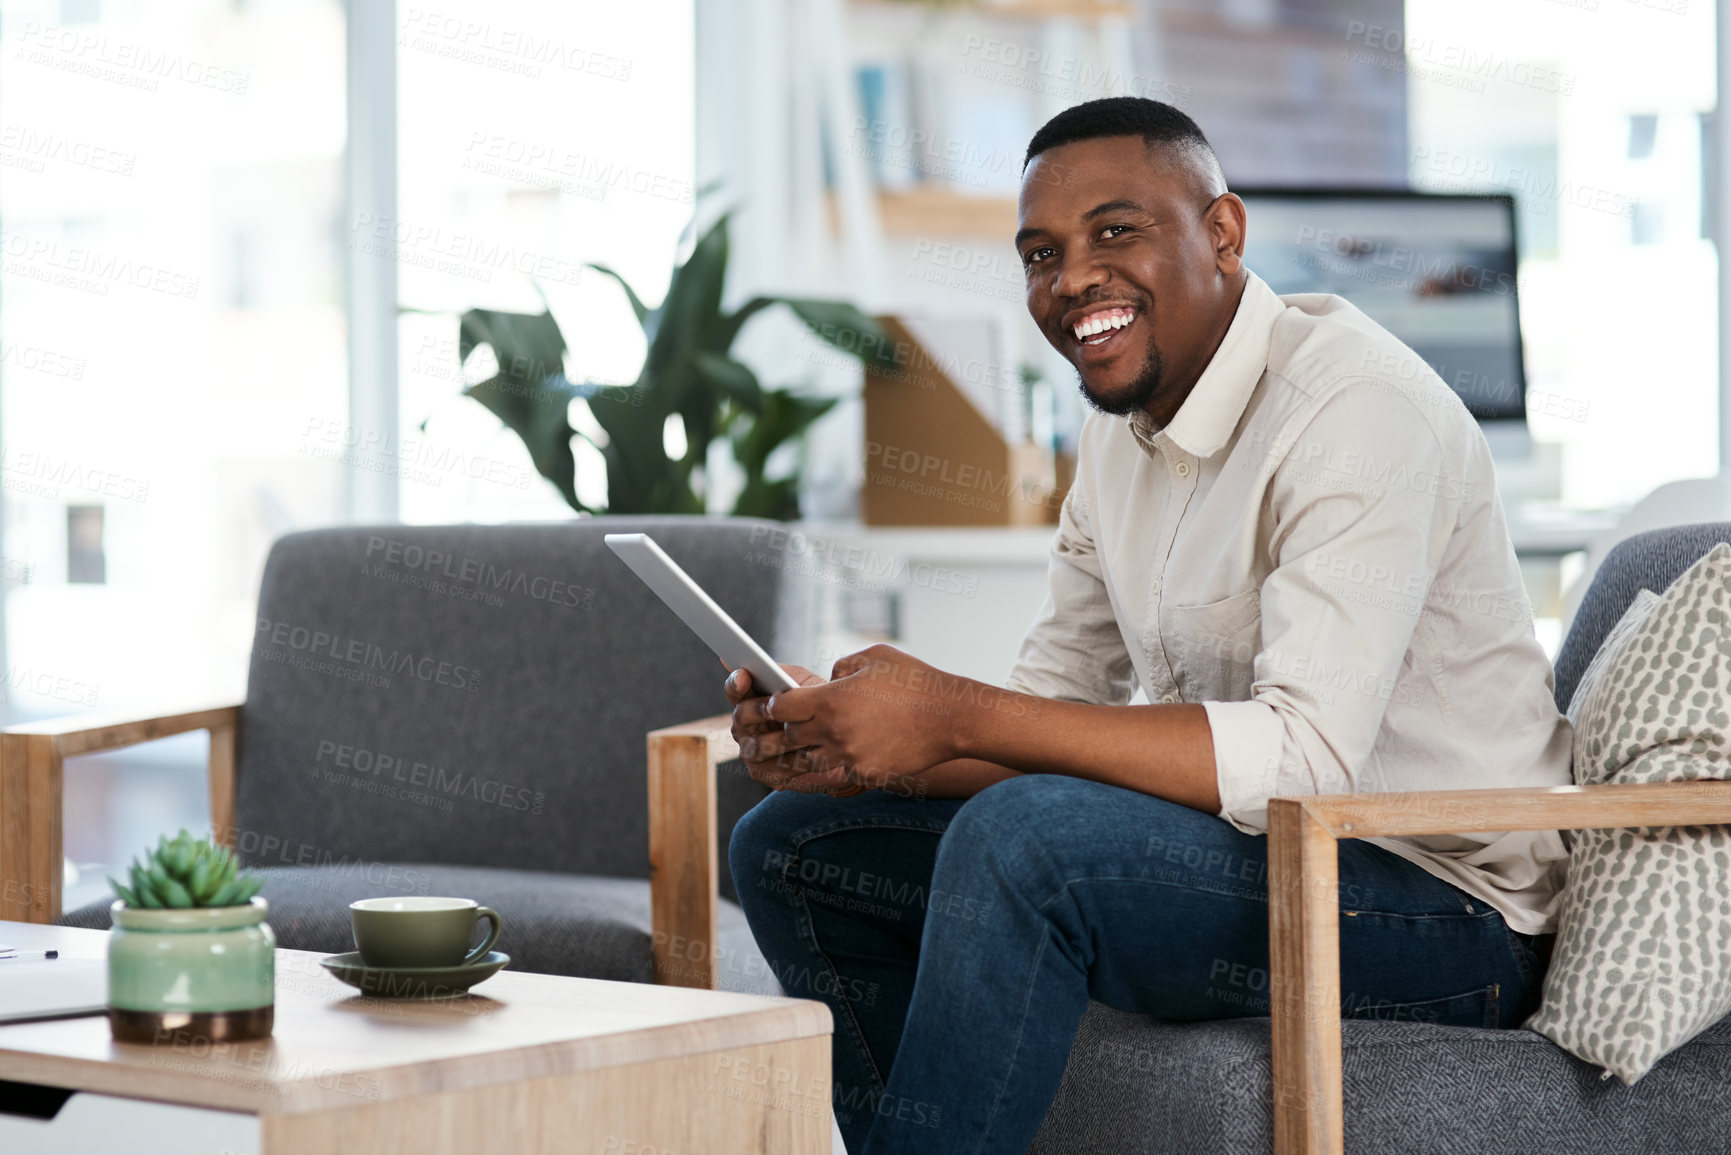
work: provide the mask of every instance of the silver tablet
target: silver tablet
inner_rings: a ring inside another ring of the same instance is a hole
[[[605,534],[605,543],[731,668],[744,667],[752,676],[754,689],[767,693],[799,688],[797,684],[727,613],[646,534]]]

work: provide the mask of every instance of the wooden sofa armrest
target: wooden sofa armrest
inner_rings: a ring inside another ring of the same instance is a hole
[[[65,757],[111,750],[195,730],[208,730],[211,734],[208,772],[213,830],[220,841],[232,846],[235,753],[241,706],[230,704],[159,715],[99,714],[64,717],[17,725],[0,730],[0,919],[46,923],[61,915],[62,905],[63,809],[63,765]]]
[[[647,735],[649,848],[655,982],[662,984],[715,990],[720,978],[717,923],[718,891],[717,766],[739,754],[731,735],[731,715],[725,714],[652,731]]]
[[[1697,781],[1670,783],[1332,795],[1283,800],[1297,802],[1336,839],[1488,831],[1546,830],[1731,824],[1731,782]]]
[[[1271,1011],[1275,1155],[1341,1155],[1344,1145],[1341,1033],[1337,840],[1345,838],[1470,832],[1731,824],[1731,782],[1701,781],[1655,784],[1313,796],[1271,799],[1268,814]]]

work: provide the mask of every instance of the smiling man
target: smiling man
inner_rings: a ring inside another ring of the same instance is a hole
[[[1042,128],[1028,147],[1016,233],[1031,317],[1076,368],[1091,413],[1050,557],[1050,590],[1003,689],[947,675],[885,645],[838,660],[829,681],[794,668],[802,688],[763,698],[740,670],[727,679],[735,732],[754,777],[777,788],[736,829],[729,861],[754,934],[789,994],[824,999],[835,1013],[833,1106],[853,1152],[1022,1152],[1051,1104],[1088,1001],[1177,1021],[1267,1014],[1266,800],[1277,795],[1567,784],[1570,729],[1552,704],[1550,665],[1536,640],[1483,437],[1461,403],[1409,350],[1344,301],[1325,295],[1278,297],[1242,263],[1247,217],[1195,122],[1160,102],[1117,97],[1069,108]],[[1340,846],[1343,1009],[1353,1015],[1479,1026],[1516,1026],[1536,1004],[1565,851],[1555,832],[1344,841]]]

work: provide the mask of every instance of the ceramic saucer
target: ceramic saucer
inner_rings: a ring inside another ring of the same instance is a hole
[[[492,976],[511,962],[509,955],[494,950],[472,964],[443,967],[368,967],[357,952],[342,953],[321,959],[319,964],[341,981],[375,997],[408,999],[446,997],[462,994],[474,985]]]

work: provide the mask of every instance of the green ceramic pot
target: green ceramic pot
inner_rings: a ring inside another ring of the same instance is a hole
[[[118,899],[111,905],[114,925],[108,949],[109,1015],[113,1037],[118,1041],[160,1043],[195,1041],[234,1041],[269,1036],[274,1018],[274,935],[264,920],[269,907],[263,898],[255,897],[246,905],[197,909],[131,909]]]

